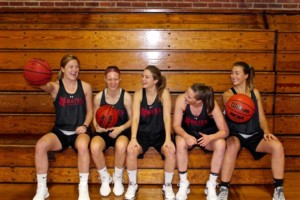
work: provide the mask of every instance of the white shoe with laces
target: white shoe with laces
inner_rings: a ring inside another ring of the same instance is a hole
[[[229,189],[227,187],[221,186],[218,194],[218,200],[228,200]]]
[[[206,197],[207,200],[217,200],[218,198],[216,192],[216,188],[217,184],[216,182],[208,181],[207,180],[206,187],[205,191],[204,191],[207,196]]]
[[[47,186],[43,184],[38,184],[35,196],[34,196],[33,200],[44,200],[49,197],[49,194]]]
[[[285,200],[285,196],[283,191],[283,187],[278,187],[274,189],[273,200]]]
[[[90,200],[88,186],[87,184],[83,185],[79,185],[78,188],[79,192],[79,196],[78,200]]]
[[[113,181],[114,185],[113,192],[116,196],[121,196],[124,192],[123,179],[122,175],[118,176],[115,176],[115,173],[113,176]]]
[[[176,195],[176,200],[187,200],[187,197],[190,192],[190,190],[189,185],[190,185],[189,181],[180,181],[179,185],[178,183],[179,189]]]
[[[107,196],[109,195],[111,191],[110,184],[112,181],[112,179],[110,175],[108,174],[105,176],[101,176],[100,179],[101,182],[100,193],[101,196]]]
[[[170,183],[166,183],[165,186],[164,184],[162,189],[165,199],[166,200],[173,200],[175,199],[175,195],[173,191],[172,184]]]
[[[125,199],[128,200],[134,200],[138,191],[138,184],[131,182],[128,184],[128,186],[127,190],[125,194]]]

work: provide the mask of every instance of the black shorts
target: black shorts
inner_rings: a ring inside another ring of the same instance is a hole
[[[137,141],[142,148],[143,152],[144,153],[139,154],[138,159],[143,159],[145,153],[148,149],[148,148],[152,146],[153,147],[160,153],[162,160],[166,159],[164,158],[166,157],[162,154],[161,149],[163,145],[165,142],[166,136],[165,131],[163,131],[159,133],[158,132],[157,137],[150,137],[152,136],[148,133],[138,132],[137,135]]]
[[[75,142],[78,136],[78,134],[69,135],[65,135],[62,131],[55,127],[50,131],[53,133],[57,136],[60,142],[61,142],[62,148],[59,152],[62,152],[63,151],[70,146],[77,152],[77,149],[75,147]],[[89,131],[91,129],[88,129],[87,133],[89,133]],[[89,134],[87,135],[91,136]]]
[[[263,133],[261,132],[259,132],[248,138],[243,138],[240,134],[236,134],[234,133],[229,136],[234,136],[238,138],[240,142],[242,148],[243,147],[244,147],[250,151],[254,159],[257,160],[261,159],[266,153],[257,152],[256,149],[258,145],[263,138]]]
[[[121,133],[115,138],[111,138],[109,135],[110,132],[102,132],[104,133],[95,132],[93,133],[92,138],[96,137],[97,136],[101,137],[104,141],[105,143],[105,147],[104,151],[110,147],[115,147],[115,144],[118,137],[122,136],[122,135],[127,137],[129,140],[130,135],[128,131],[127,132],[126,130]]]

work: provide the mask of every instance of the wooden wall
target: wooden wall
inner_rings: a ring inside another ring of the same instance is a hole
[[[80,78],[92,84],[94,94],[104,88],[103,73],[105,68],[110,65],[117,65],[122,71],[121,86],[131,93],[140,88],[140,76],[143,69],[149,64],[158,66],[167,78],[167,86],[171,92],[173,105],[177,95],[185,91],[192,83],[201,82],[212,86],[216,93],[216,98],[221,106],[221,93],[232,86],[229,77],[232,63],[242,60],[252,65],[257,71],[256,86],[262,93],[264,107],[269,123],[270,128],[283,142],[286,155],[286,173],[299,178],[300,156],[300,133],[299,129],[300,99],[300,70],[299,66],[300,62],[300,36],[299,29],[300,15],[287,15],[259,13],[227,14],[178,13],[48,13],[0,13],[0,119],[1,123],[0,158],[0,182],[35,182],[34,153],[34,146],[37,139],[50,130],[55,117],[51,96],[26,83],[22,75],[22,69],[25,63],[32,58],[43,58],[51,64],[53,71],[52,80],[56,80],[61,57],[68,53],[78,56],[81,62]],[[243,150],[237,162],[233,182],[239,184],[263,184],[272,182],[270,167],[270,156],[266,156],[259,162],[253,161],[249,152]],[[76,154],[70,149],[61,154],[50,154],[49,158],[54,161],[50,163],[49,179],[53,182],[78,182]],[[139,161],[139,183],[162,183],[163,164],[156,152],[151,148],[143,161]],[[193,184],[205,183],[208,174],[211,155],[197,149],[190,154],[189,173]],[[108,149],[107,156],[108,168],[113,169],[113,149]],[[91,182],[98,182],[95,167],[91,164]],[[174,183],[179,181],[176,175]]]

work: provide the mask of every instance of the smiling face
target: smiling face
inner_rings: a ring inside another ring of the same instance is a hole
[[[145,88],[149,88],[155,86],[156,86],[157,80],[154,80],[153,76],[150,70],[146,69],[146,71],[145,69],[142,75],[142,87]]]
[[[196,104],[198,100],[195,98],[196,94],[195,93],[190,86],[185,93],[184,96],[185,103],[188,104],[192,105]]]
[[[76,80],[78,76],[79,72],[79,64],[77,60],[75,59],[71,59],[71,60],[67,62],[67,64],[63,67],[61,67],[61,69],[64,74],[64,78],[66,78],[72,80]]]
[[[108,89],[113,90],[114,90],[114,91],[119,89],[120,82],[121,78],[120,80],[120,74],[114,71],[110,71],[112,72],[108,72],[105,77],[105,81],[107,85]]]
[[[238,66],[233,66],[230,77],[231,77],[232,84],[235,86],[239,85],[246,84],[246,81],[248,77],[248,74],[245,74],[243,68],[244,67]]]

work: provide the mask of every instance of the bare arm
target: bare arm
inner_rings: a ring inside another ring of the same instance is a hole
[[[166,89],[165,88],[162,94],[163,113],[163,117],[165,130],[166,134],[166,140],[171,141],[171,97],[169,91]]]
[[[212,112],[212,115],[216,124],[218,128],[218,132],[217,132],[214,134],[212,134],[214,140],[219,139],[225,138],[228,137],[229,133],[229,130],[223,114],[217,102],[215,100],[215,106]]]
[[[142,98],[142,90],[138,90],[140,91],[136,91],[133,98],[132,112],[133,112],[132,116],[131,133],[131,138],[136,138],[138,129],[140,114],[140,110]]]

